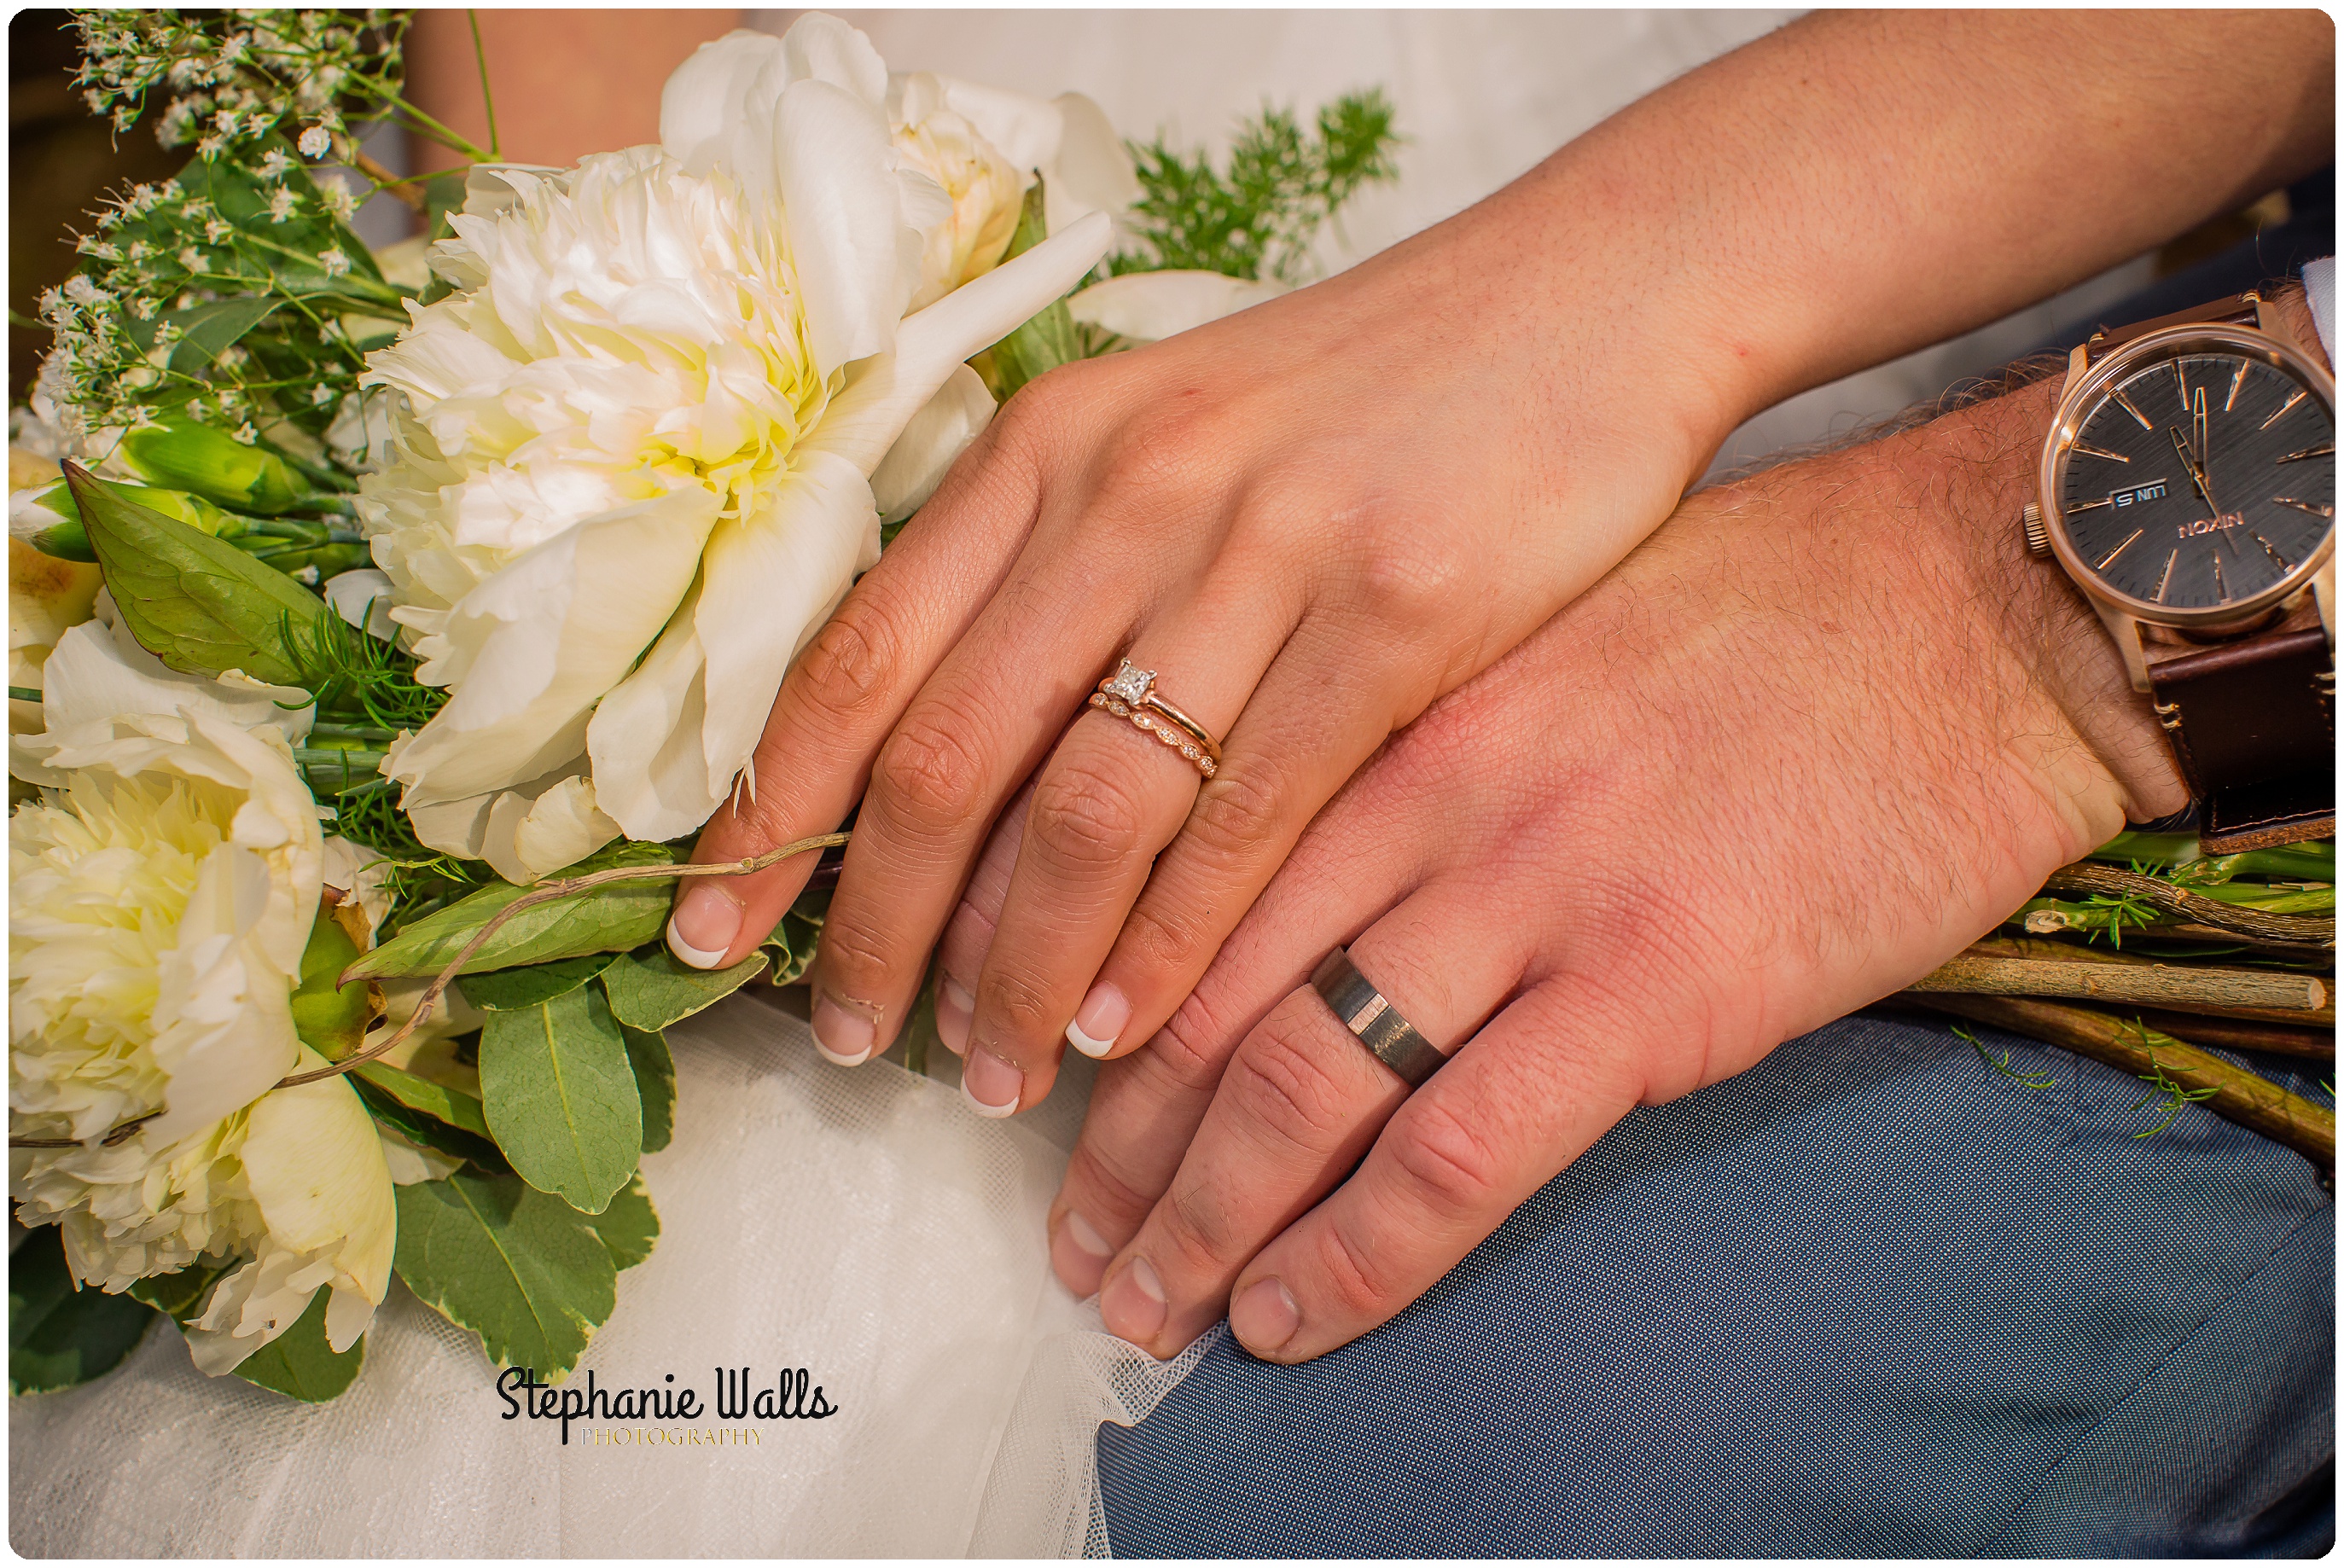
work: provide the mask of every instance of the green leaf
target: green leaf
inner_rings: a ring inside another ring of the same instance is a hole
[[[213,1285],[235,1265],[210,1266],[199,1262],[170,1273],[146,1277],[132,1283],[127,1293],[185,1325],[199,1315],[205,1299]]]
[[[616,955],[604,953],[469,975],[462,986],[464,997],[474,1005],[488,1011],[516,1010],[537,1006],[582,986],[611,965]]]
[[[313,1296],[302,1317],[283,1333],[251,1354],[234,1370],[237,1377],[305,1402],[321,1403],[343,1392],[357,1377],[364,1361],[365,1341],[363,1334],[346,1352],[334,1353],[327,1338],[325,1321],[331,1291],[321,1287]]]
[[[320,907],[301,960],[299,982],[289,1001],[297,1034],[330,1060],[338,1060],[358,1049],[369,1016],[367,988],[362,980],[337,988],[336,976],[359,955],[358,946],[328,908]]]
[[[318,596],[230,545],[124,498],[75,464],[66,465],[67,478],[113,596],[136,638],[168,667],[189,673],[214,674],[233,668],[272,684],[293,684],[300,674],[286,643],[286,629],[333,613]]]
[[[655,939],[665,927],[672,900],[671,878],[608,884],[527,910],[508,921],[462,968],[467,975],[594,953],[626,951]],[[437,974],[490,919],[530,890],[499,881],[404,926],[396,938],[367,953],[349,972],[352,978]],[[677,864],[682,854],[662,845],[623,841],[561,873],[578,874],[620,864]]]
[[[932,1063],[939,1064],[950,1055],[948,1047],[940,1051],[932,1048],[943,1046],[936,1024],[936,990],[941,966],[932,963],[899,1039],[904,1050],[904,1063],[908,1071],[924,1076],[929,1073]]]
[[[1058,366],[1084,357],[1071,314],[1062,298],[1049,304],[974,361],[997,402],[1005,402],[1024,386]],[[1046,237],[1043,183],[1038,177],[1026,193],[1020,220],[1004,260],[1017,256]]]
[[[614,1306],[616,1270],[610,1248],[584,1215],[515,1177],[483,1177],[461,1171],[449,1178],[397,1188],[399,1218],[395,1269],[413,1292],[451,1321],[479,1335],[488,1354],[500,1367],[529,1366],[553,1382],[567,1372]]]
[[[621,1271],[649,1258],[660,1232],[660,1221],[643,1181],[637,1175],[601,1214],[589,1220],[609,1251],[615,1269]]]
[[[671,1053],[662,1033],[636,1029],[621,1024],[639,1091],[642,1112],[642,1151],[652,1153],[666,1147],[672,1139],[676,1073]]]
[[[558,1195],[583,1212],[600,1213],[637,1169],[642,1139],[642,1102],[625,1040],[600,990],[590,987],[568,992],[530,1009],[490,1013],[482,1030],[480,1057],[484,1111],[500,1149],[519,1174],[539,1190]]]
[[[621,1023],[642,1030],[660,1030],[713,1004],[757,976],[769,962],[762,950],[725,970],[700,970],[682,963],[663,946],[620,957],[602,975],[611,1010]],[[467,996],[476,995],[468,982]]]
[[[510,1167],[489,1131],[480,1101],[470,1095],[378,1061],[363,1064],[349,1074],[353,1087],[373,1115],[413,1141],[469,1161],[493,1173],[509,1173]]]
[[[172,347],[167,364],[172,371],[193,374],[216,362],[221,354],[254,329],[286,303],[282,298],[262,296],[235,297],[169,314],[165,317],[178,327],[184,336]]]
[[[810,967],[817,947],[831,895],[831,890],[811,890],[802,894],[762,944],[760,950],[773,954],[774,970],[770,982],[777,986],[793,983],[803,977]]]
[[[41,1226],[19,1244],[9,1259],[10,1391],[14,1393],[50,1392],[85,1383],[114,1369],[127,1356],[159,1314],[146,1303],[126,1295],[108,1295],[90,1287],[76,1288],[65,1256],[62,1235],[56,1226]]]

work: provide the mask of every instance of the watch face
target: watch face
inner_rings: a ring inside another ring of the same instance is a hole
[[[2240,355],[2196,351],[2153,362],[2114,385],[2086,410],[2056,485],[2066,533],[2081,562],[2107,589],[2134,600],[2176,611],[2217,610],[2273,588],[2312,559],[2334,530],[2334,433],[2332,411],[2318,393],[2276,365]]]

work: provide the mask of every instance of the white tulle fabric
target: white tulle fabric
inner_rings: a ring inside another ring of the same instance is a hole
[[[118,1372],[71,1392],[11,1400],[10,1543],[25,1556],[1073,1556],[1107,1552],[1092,1456],[1099,1422],[1136,1422],[1180,1380],[1209,1341],[1166,1366],[1099,1331],[1095,1306],[1072,1301],[1049,1275],[1042,1229],[1088,1084],[1063,1080],[1051,1108],[1011,1124],[975,1117],[954,1089],[879,1060],[849,1072],[821,1061],[803,1023],[753,998],[738,998],[670,1032],[680,1077],[675,1142],[644,1164],[665,1228],[652,1258],[620,1277],[618,1309],[581,1362],[604,1386],[652,1384],[671,1371],[710,1400],[715,1366],[808,1367],[841,1412],[826,1421],[762,1423],[758,1447],[616,1447],[559,1442],[556,1422],[502,1420],[491,1367],[474,1342],[396,1286],[369,1335],[369,1362],[357,1385],[332,1404],[307,1407],[240,1382],[196,1373],[176,1331],[158,1330]]]

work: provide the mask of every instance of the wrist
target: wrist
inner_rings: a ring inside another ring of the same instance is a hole
[[[2125,820],[2149,820],[2184,809],[2190,794],[2146,694],[2135,690],[2122,655],[2095,608],[2057,564],[2030,556],[2017,519],[2034,494],[2040,450],[2060,391],[2055,374],[1947,414],[1911,433],[1914,468],[1925,487],[1917,515],[1938,535],[1965,598],[2006,654],[1993,667],[2026,689],[1985,692],[1975,720],[1993,726],[2002,715],[2028,712],[2021,695],[2048,699],[2064,722],[2065,734],[2011,733],[1992,737],[2006,747],[2027,754],[2046,793],[2066,802],[2077,823],[2080,853],[2115,833]]]

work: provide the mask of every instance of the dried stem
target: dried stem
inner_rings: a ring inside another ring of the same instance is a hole
[[[352,145],[347,151],[347,161],[367,177],[407,205],[419,216],[428,212],[428,197],[420,186],[399,175]]]
[[[1964,952],[1915,983],[1912,990],[2071,998],[2185,1009],[2193,1003],[2253,1008],[2315,1010],[2327,1004],[2326,987],[2317,978],[2278,971],[2172,964],[2105,965],[2066,959],[2054,960]]]
[[[2143,1077],[2157,1072],[2190,1090],[2212,1090],[2204,1103],[2222,1116],[2295,1150],[2322,1170],[2333,1170],[2336,1115],[2262,1078],[2133,1020],[2089,1009],[2029,999],[1967,994],[1905,992],[1901,998],[1925,1007],[2040,1039]]]
[[[2097,896],[2136,900],[2176,920],[2271,942],[2333,948],[2335,933],[2334,919],[2313,916],[2277,914],[2209,899],[2159,879],[2105,866],[2078,863],[2054,872],[2044,884],[2045,894]]]

